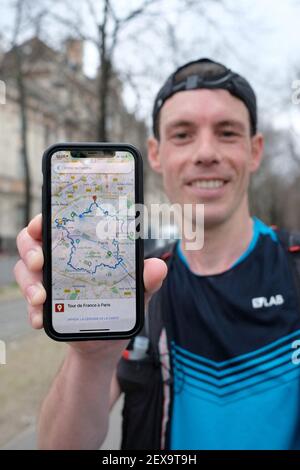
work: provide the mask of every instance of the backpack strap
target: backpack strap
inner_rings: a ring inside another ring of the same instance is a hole
[[[296,289],[298,296],[299,304],[300,306],[300,232],[290,232],[285,229],[278,229],[277,227],[273,227],[277,235],[279,240],[286,251],[288,260],[294,280]]]
[[[139,335],[148,337],[151,341],[153,357],[158,356],[158,344],[160,335],[164,325],[164,319],[161,302],[162,293],[164,284],[159,291],[153,294],[151,299],[148,305],[146,315],[145,313],[144,325]],[[162,259],[167,264],[168,270],[171,263],[176,245],[176,241],[165,245],[150,252],[145,254],[145,259],[154,258]],[[126,350],[123,353],[123,357],[127,358],[128,353],[127,350],[132,348],[135,338],[132,338],[129,343]],[[149,310],[155,312],[155,321],[151,321],[151,329],[150,326],[150,321]]]
[[[176,246],[176,242],[170,242],[164,246],[156,249],[148,253],[146,253],[145,258],[146,259],[153,257],[159,258],[167,262],[168,265],[168,261],[171,257],[172,256]]]
[[[279,229],[276,227],[274,227],[275,231],[277,234],[279,239],[282,244],[287,250],[288,251],[294,253],[300,252],[300,232],[291,232],[285,229]]]
[[[159,449],[170,449],[170,420],[173,397],[172,387],[173,379],[173,373],[171,359],[171,351],[172,326],[168,313],[168,293],[167,280],[166,278],[158,292],[154,293],[148,305],[148,311],[145,317],[145,324],[144,326],[146,335],[150,340],[151,349],[149,352],[156,367],[160,374],[161,400],[160,406],[161,414],[161,422],[159,423],[160,437]],[[176,242],[173,242],[153,252],[148,256],[157,257],[165,261],[169,272],[173,269],[175,256]]]
[[[166,282],[164,281],[162,287],[153,295],[147,307],[144,326],[139,335],[147,337],[150,341],[145,358],[130,360],[130,352],[134,345],[134,338],[131,340],[117,366],[117,376],[121,389],[125,394],[125,402],[123,410],[123,428],[122,449],[144,448],[153,449],[164,449],[169,435],[170,392],[171,376],[167,361],[169,348],[167,341],[164,306],[166,295]],[[171,270],[174,249],[177,243],[171,243],[146,255],[146,258],[156,257],[164,260]],[[166,340],[166,353],[161,355],[161,345]],[[141,426],[140,430],[137,445],[136,438],[136,429]]]
[[[154,338],[152,340],[155,345],[158,345],[158,341],[162,330],[164,325],[164,317],[162,311],[161,301],[162,291],[161,287],[160,292],[156,293],[152,296],[151,302],[151,306],[153,310],[158,310],[161,312],[156,316],[156,320],[152,328],[152,336],[154,332]],[[159,258],[166,262],[168,269],[171,263],[176,245],[176,242],[172,242],[162,247],[161,247],[146,255],[146,259],[154,257]],[[150,320],[149,315],[145,315],[145,322],[144,327],[146,335],[149,336],[150,332]]]

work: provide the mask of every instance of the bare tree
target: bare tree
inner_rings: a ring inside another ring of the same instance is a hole
[[[28,72],[22,42],[25,36],[33,33],[38,34],[40,30],[41,24],[46,12],[44,1],[41,3],[40,8],[37,8],[33,0],[16,0],[13,6],[13,17],[14,19],[11,32],[11,37],[7,41],[7,47],[9,50],[9,58],[7,64],[7,54],[3,54],[2,62],[0,65],[0,71],[3,77],[9,79],[14,79],[18,95],[18,99],[20,126],[20,155],[24,173],[24,210],[23,223],[25,227],[31,219],[32,194],[31,193],[32,181],[28,145],[28,95],[27,78]]]
[[[89,42],[93,44],[97,50],[99,59],[98,88],[98,100],[99,106],[97,124],[97,136],[98,140],[104,141],[108,140],[108,106],[110,82],[113,74],[113,58],[115,50],[119,42],[120,35],[130,23],[132,23],[142,16],[150,14],[149,8],[158,2],[158,0],[144,0],[138,7],[131,10],[124,16],[117,15],[112,0],[103,0],[97,3],[98,10],[93,0],[83,0],[92,20],[96,34],[92,35],[87,32],[86,24],[81,27],[77,26],[82,23],[79,10],[73,8],[66,2],[68,6],[68,12],[72,10],[75,18],[71,19],[69,14],[68,17],[51,11],[51,16],[65,26],[74,37],[78,37],[83,41]]]
[[[31,214],[31,181],[28,148],[28,124],[26,108],[27,110],[27,95],[23,69],[24,65],[22,48],[18,47],[19,37],[23,26],[26,0],[17,0],[15,4],[15,20],[12,39],[10,46],[14,56],[15,74],[18,93],[18,100],[20,115],[20,121],[21,133],[20,138],[21,146],[20,151],[24,172],[24,185],[25,189],[24,194],[25,201],[24,202],[24,227],[28,224]]]

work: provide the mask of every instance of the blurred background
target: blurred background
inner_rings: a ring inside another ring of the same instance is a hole
[[[59,141],[125,141],[136,145],[144,156],[146,204],[164,201],[160,180],[149,169],[146,159],[146,140],[151,130],[151,116],[154,97],[162,83],[175,68],[185,62],[201,57],[210,57],[225,64],[245,76],[257,92],[259,108],[259,129],[265,134],[266,142],[265,156],[261,169],[252,179],[250,195],[252,212],[267,223],[300,231],[300,143],[300,57],[299,0],[245,0],[238,2],[231,0],[67,0],[0,0],[0,309],[0,339],[6,344],[6,365],[0,365],[0,448],[35,448],[35,420],[40,403],[65,354],[65,346],[53,342],[41,332],[32,332],[28,324],[25,304],[13,278],[12,269],[17,259],[15,239],[18,232],[41,208],[41,156],[46,147]],[[120,403],[114,411],[110,432],[104,448],[118,448],[120,436]]]

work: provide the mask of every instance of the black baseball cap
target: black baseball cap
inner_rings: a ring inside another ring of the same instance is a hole
[[[153,111],[153,132],[155,137],[158,138],[158,120],[159,112],[166,100],[178,92],[203,88],[208,89],[222,89],[226,90],[234,96],[243,101],[248,110],[250,115],[251,131],[254,136],[257,130],[257,105],[255,92],[249,83],[245,78],[229,69],[222,64],[207,58],[202,58],[185,64],[172,73],[159,91],[155,99]]]

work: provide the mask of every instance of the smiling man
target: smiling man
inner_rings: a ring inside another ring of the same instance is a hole
[[[223,270],[247,247],[252,236],[252,221],[249,215],[247,190],[250,174],[258,168],[262,154],[263,139],[260,133],[251,137],[251,128],[248,111],[242,101],[229,94],[227,90],[194,90],[176,94],[167,101],[161,110],[159,139],[153,138],[149,140],[149,157],[152,168],[163,174],[165,191],[172,203],[190,204],[201,203],[205,205],[205,249],[196,257],[191,252],[190,259],[200,263],[202,259],[212,253],[212,258],[202,267],[214,273],[218,270]],[[228,248],[219,244],[215,247],[216,236],[219,241],[226,233]],[[212,249],[209,248],[211,238],[213,242]],[[229,230],[234,238],[228,238]],[[222,252],[222,257],[215,251]]]
[[[185,65],[173,73],[159,92],[155,102],[153,116],[153,137],[149,139],[148,157],[152,168],[162,175],[165,192],[172,203],[189,204],[204,204],[204,247],[198,251],[188,251],[185,237],[169,250],[168,261],[169,273],[161,289],[150,301],[148,333],[154,351],[153,356],[159,358],[162,381],[159,387],[145,362],[143,376],[134,361],[122,359],[118,369],[118,378],[125,395],[123,446],[128,448],[154,446],[175,449],[277,449],[300,448],[300,403],[299,399],[300,369],[292,360],[294,342],[300,335],[300,314],[296,290],[285,250],[279,241],[277,233],[249,213],[248,192],[250,176],[260,165],[263,149],[263,136],[257,132],[256,101],[254,92],[246,80],[217,63],[203,59]]]
[[[44,448],[97,448],[105,438],[109,411],[122,392],[124,396],[122,449],[300,449],[300,360],[293,360],[300,336],[300,309],[289,255],[277,232],[249,214],[248,191],[250,177],[259,167],[263,151],[263,136],[257,132],[256,100],[254,92],[246,80],[222,65],[207,59],[201,59],[184,65],[172,74],[157,95],[153,113],[153,135],[148,142],[148,156],[151,167],[162,176],[165,191],[171,203],[188,204],[204,204],[204,247],[200,250],[188,251],[185,237],[166,251],[153,254],[164,259],[168,267],[167,277],[164,263],[156,259],[146,260],[144,278],[149,303],[144,330],[140,335],[148,338],[149,344],[142,355],[140,337],[129,342],[118,341],[72,344],[64,364],[42,406],[39,430],[40,446]],[[41,220],[38,216],[17,238],[21,259],[15,267],[16,277],[28,301],[32,326],[41,327],[41,309],[46,295],[40,283],[43,260],[40,248]]]

